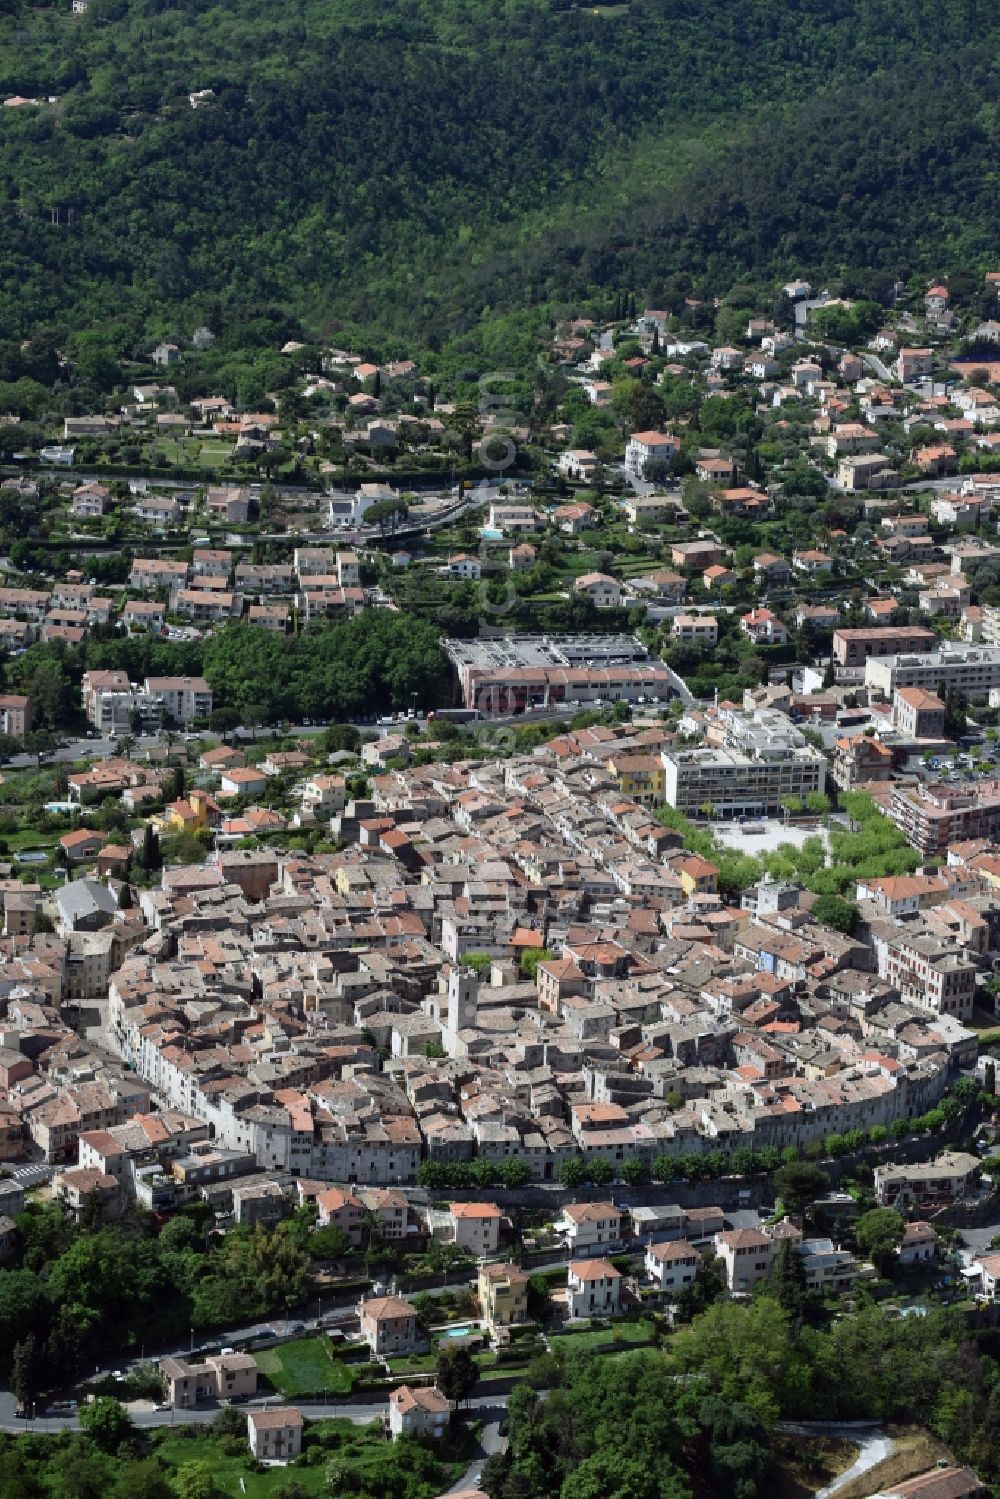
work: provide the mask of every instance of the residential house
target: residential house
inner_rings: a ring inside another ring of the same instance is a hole
[[[559,455],[557,467],[559,473],[569,479],[582,482],[588,482],[592,477],[597,466],[598,460],[595,454],[586,450],[568,450]]]
[[[786,628],[778,618],[766,607],[761,606],[740,617],[740,630],[757,644],[772,645],[780,645],[787,642],[788,637]]]
[[[827,553],[814,549],[796,550],[793,554],[793,566],[798,570],[810,576],[818,576],[832,571],[833,559]]]
[[[470,581],[477,581],[482,575],[482,565],[479,558],[466,553],[458,553],[448,558],[442,569],[448,576]]]
[[[100,833],[83,827],[61,836],[59,842],[60,849],[68,864],[75,864],[89,862],[95,859],[104,842],[104,836]]]
[[[258,796],[264,793],[267,783],[267,777],[261,769],[254,767],[231,766],[222,770],[220,781],[220,796]]]
[[[319,1227],[333,1226],[340,1229],[351,1244],[361,1245],[365,1235],[365,1208],[361,1199],[352,1192],[338,1187],[331,1187],[317,1194],[315,1201],[318,1209],[317,1223]]]
[[[527,543],[521,543],[509,549],[508,554],[508,565],[511,572],[527,571],[534,566],[537,558],[536,548]]]
[[[492,1203],[476,1203],[454,1202],[449,1205],[450,1237],[456,1247],[467,1250],[477,1255],[487,1255],[495,1252],[498,1248],[502,1214],[499,1207]]]
[[[573,1260],[569,1265],[567,1283],[567,1307],[570,1318],[587,1318],[616,1316],[621,1308],[621,1274],[607,1259]]]
[[[676,1294],[693,1283],[701,1267],[701,1257],[697,1249],[685,1239],[648,1244],[645,1254],[645,1271],[648,1278],[661,1290]]]
[[[74,516],[82,518],[99,518],[105,514],[112,504],[110,491],[107,487],[95,482],[88,482],[78,486],[74,491],[71,502],[71,511]]]
[[[782,586],[788,584],[790,577],[790,568],[786,559],[774,554],[764,552],[756,555],[753,561],[753,567],[755,582],[766,587]]]
[[[617,607],[621,601],[622,591],[619,582],[609,575],[595,572],[582,575],[574,580],[574,591],[587,597],[599,608],[608,608]]]
[[[768,1276],[777,1248],[775,1242],[765,1234],[756,1229],[739,1229],[717,1233],[714,1240],[715,1252],[723,1267],[727,1286],[732,1294],[745,1294],[751,1292],[756,1284]]]
[[[399,1296],[380,1296],[363,1300],[359,1307],[359,1318],[362,1337],[376,1355],[383,1356],[414,1352],[421,1341],[416,1313],[412,1305]]]
[[[597,1203],[587,1202],[567,1204],[555,1224],[555,1231],[564,1238],[568,1253],[576,1255],[599,1248],[607,1249],[621,1240],[621,1212],[610,1202]]]
[[[936,1232],[931,1224],[922,1220],[914,1220],[905,1225],[902,1238],[897,1251],[900,1263],[905,1266],[932,1262],[938,1253],[939,1243]]]
[[[389,1431],[394,1440],[402,1436],[436,1440],[442,1439],[447,1431],[451,1414],[451,1404],[436,1386],[414,1388],[404,1385],[392,1391],[389,1397]]]
[[[491,1334],[496,1337],[500,1330],[528,1320],[528,1297],[529,1275],[511,1263],[501,1264],[489,1263],[480,1265],[478,1273],[478,1296],[481,1314]]]
[[[261,1410],[253,1410],[248,1413],[248,1443],[252,1454],[258,1461],[275,1462],[287,1462],[300,1455],[302,1443],[303,1418],[299,1410],[292,1407],[267,1407]]]

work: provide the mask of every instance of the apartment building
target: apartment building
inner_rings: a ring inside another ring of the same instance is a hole
[[[919,786],[894,786],[886,811],[912,846],[927,855],[945,855],[952,843],[975,838],[992,839],[1000,835],[1000,781],[980,782],[973,789],[968,787],[956,788],[940,783],[925,783]]]
[[[695,812],[708,803],[716,816],[762,815],[779,810],[791,795],[800,798],[825,789],[826,761],[822,752],[811,746],[785,716],[773,710],[758,710],[752,717],[734,713],[722,714],[723,739],[721,744],[663,753],[665,801],[684,812]]]
[[[614,777],[622,796],[641,806],[657,806],[663,803],[664,769],[662,761],[656,755],[622,754],[609,758],[607,768]]]
[[[212,713],[213,695],[210,686],[203,677],[146,677],[145,690],[148,695],[161,703],[164,716],[169,716],[174,722],[185,726],[193,720],[206,718]]]
[[[913,1164],[891,1164],[876,1166],[874,1172],[876,1203],[881,1207],[913,1207],[961,1200],[970,1192],[978,1175],[980,1162],[975,1155],[962,1152],[945,1152],[932,1162]]]
[[[28,696],[16,694],[0,694],[0,733],[11,737],[22,738],[31,730],[33,713],[32,699]]]
[[[717,644],[718,636],[718,621],[714,615],[700,614],[679,614],[674,617],[671,623],[671,637],[681,643],[710,648]]]
[[[155,697],[130,683],[126,671],[115,670],[85,672],[82,681],[82,696],[84,713],[91,724],[104,735],[131,733],[137,726],[143,733],[154,732],[159,728],[161,717],[161,705]]]
[[[960,693],[970,702],[987,702],[991,691],[1000,687],[1000,646],[949,643],[932,653],[925,647],[920,649],[920,654],[888,654],[879,660],[871,656],[865,664],[865,685],[871,693],[891,700],[897,691],[904,688],[920,688],[944,698],[950,692]]]
[[[901,348],[896,361],[896,374],[901,383],[907,383],[921,376],[932,373],[934,360],[933,351],[928,348]]]
[[[974,1003],[976,965],[965,955],[965,951],[934,935],[911,935],[900,929],[886,940],[876,936],[875,945],[879,976],[898,989],[902,1000],[937,1015],[952,1015],[962,1023],[971,1017]]]
[[[885,453],[866,453],[851,455],[841,459],[837,469],[836,480],[838,486],[846,492],[857,492],[869,489],[890,487],[898,481],[898,476],[892,468],[891,460]]]
[[[870,658],[894,656],[908,652],[928,652],[938,644],[938,637],[928,628],[916,626],[878,626],[858,628],[838,628],[833,633],[833,654],[835,662],[842,667],[864,667]]]
[[[644,431],[631,434],[625,451],[625,471],[632,478],[640,479],[644,477],[646,464],[652,460],[672,461],[680,449],[680,440],[672,434],[655,431]]]
[[[901,732],[914,739],[941,739],[944,734],[945,705],[937,694],[920,687],[902,687],[894,692],[892,705],[894,722]]]
[[[879,434],[859,422],[838,424],[821,440],[826,449],[827,454],[831,459],[860,454],[868,454],[876,451],[880,442]]]

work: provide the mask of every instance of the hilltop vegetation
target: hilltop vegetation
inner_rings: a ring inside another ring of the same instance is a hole
[[[189,333],[202,324],[252,346],[259,313],[277,305],[312,331],[343,323],[438,346],[460,329],[475,334],[468,346],[498,359],[523,350],[523,327],[492,320],[497,308],[557,305],[629,284],[658,303],[680,306],[689,291],[726,290],[734,278],[802,270],[858,272],[876,289],[889,273],[989,260],[997,205],[996,45],[999,17],[985,0],[942,6],[923,0],[796,0],[777,9],[766,0],[638,0],[606,11],[582,10],[557,0],[392,5],[301,0],[291,6],[209,5],[200,0],[94,0],[80,17],[68,5],[4,0],[0,8],[0,96],[56,97],[58,104],[0,110],[0,325],[9,336],[49,326],[95,330],[91,347],[119,353],[158,333]],[[215,96],[193,109],[187,95],[208,88]]]

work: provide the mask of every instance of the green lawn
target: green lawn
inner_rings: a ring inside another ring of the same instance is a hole
[[[221,441],[206,441],[201,444],[197,460],[203,467],[219,467],[228,462],[232,454],[233,448],[232,443]]]
[[[656,1342],[656,1333],[653,1323],[646,1318],[638,1321],[617,1323],[610,1327],[575,1333],[555,1334],[549,1339],[554,1352],[559,1347],[569,1350],[613,1352],[629,1347],[645,1346]]]
[[[269,1496],[286,1481],[288,1476],[284,1468],[273,1468],[262,1474],[249,1473],[244,1457],[226,1455],[218,1441],[209,1437],[188,1438],[170,1435],[158,1443],[158,1452],[169,1466],[176,1469],[191,1463],[203,1463],[209,1468],[218,1491],[228,1495]],[[296,1469],[295,1476],[309,1494],[323,1494],[324,1472],[323,1467]],[[241,1477],[246,1489],[240,1488]]]
[[[403,1472],[411,1472],[416,1464],[434,1469],[417,1492],[432,1496],[462,1474],[465,1461],[436,1465],[408,1445],[389,1444],[381,1434],[381,1426],[355,1426],[349,1421],[320,1421],[308,1425],[306,1447],[323,1446],[329,1457],[342,1458],[352,1489],[363,1489],[371,1493],[403,1492]],[[179,1436],[167,1431],[157,1440],[157,1451],[169,1468],[182,1468],[189,1463],[202,1463],[209,1468],[218,1492],[228,1496],[246,1495],[248,1499],[266,1499],[293,1481],[311,1495],[329,1495],[325,1462],[288,1468],[271,1468],[263,1474],[250,1473],[244,1455],[227,1453],[222,1441],[209,1435]]]
[[[3,835],[3,840],[6,844],[10,852],[39,849],[51,849],[63,834],[55,832],[38,832],[30,828],[21,828],[14,832]]]
[[[332,1354],[328,1340],[321,1337],[300,1339],[271,1348],[261,1350],[255,1354],[259,1369],[283,1395],[290,1397],[318,1394],[328,1390],[333,1394],[350,1392],[353,1384],[351,1369],[343,1360]]]
[[[388,1366],[393,1374],[407,1374],[433,1372],[437,1366],[437,1360],[436,1353],[431,1352],[426,1354],[412,1355],[406,1355],[388,1360]]]

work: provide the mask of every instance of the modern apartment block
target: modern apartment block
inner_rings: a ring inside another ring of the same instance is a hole
[[[159,728],[161,719],[161,705],[158,699],[130,682],[126,672],[119,670],[104,670],[84,673],[82,684],[82,697],[84,711],[89,722],[103,734],[131,733],[138,729],[144,733],[154,732]]]
[[[213,693],[204,677],[146,677],[145,690],[152,697],[161,702],[164,715],[169,715],[177,724],[186,725],[193,720],[206,718],[211,714],[213,706]]]
[[[665,776],[664,793],[667,804],[689,813],[709,803],[715,816],[753,816],[776,812],[789,797],[802,797],[825,788],[826,760],[822,752],[810,745],[783,713],[760,709],[751,718],[735,713],[721,715],[725,735],[721,744],[663,753]]]
[[[1000,781],[981,781],[974,787],[953,787],[940,783],[894,787],[887,809],[888,814],[913,847],[928,855],[944,855],[952,843],[975,838],[994,838],[1000,834]]]
[[[987,702],[991,690],[1000,686],[1000,646],[949,644],[932,653],[890,655],[882,659],[869,659],[865,668],[865,684],[870,693],[890,699],[902,688],[921,688],[942,698],[950,692],[959,692],[970,702]]]

